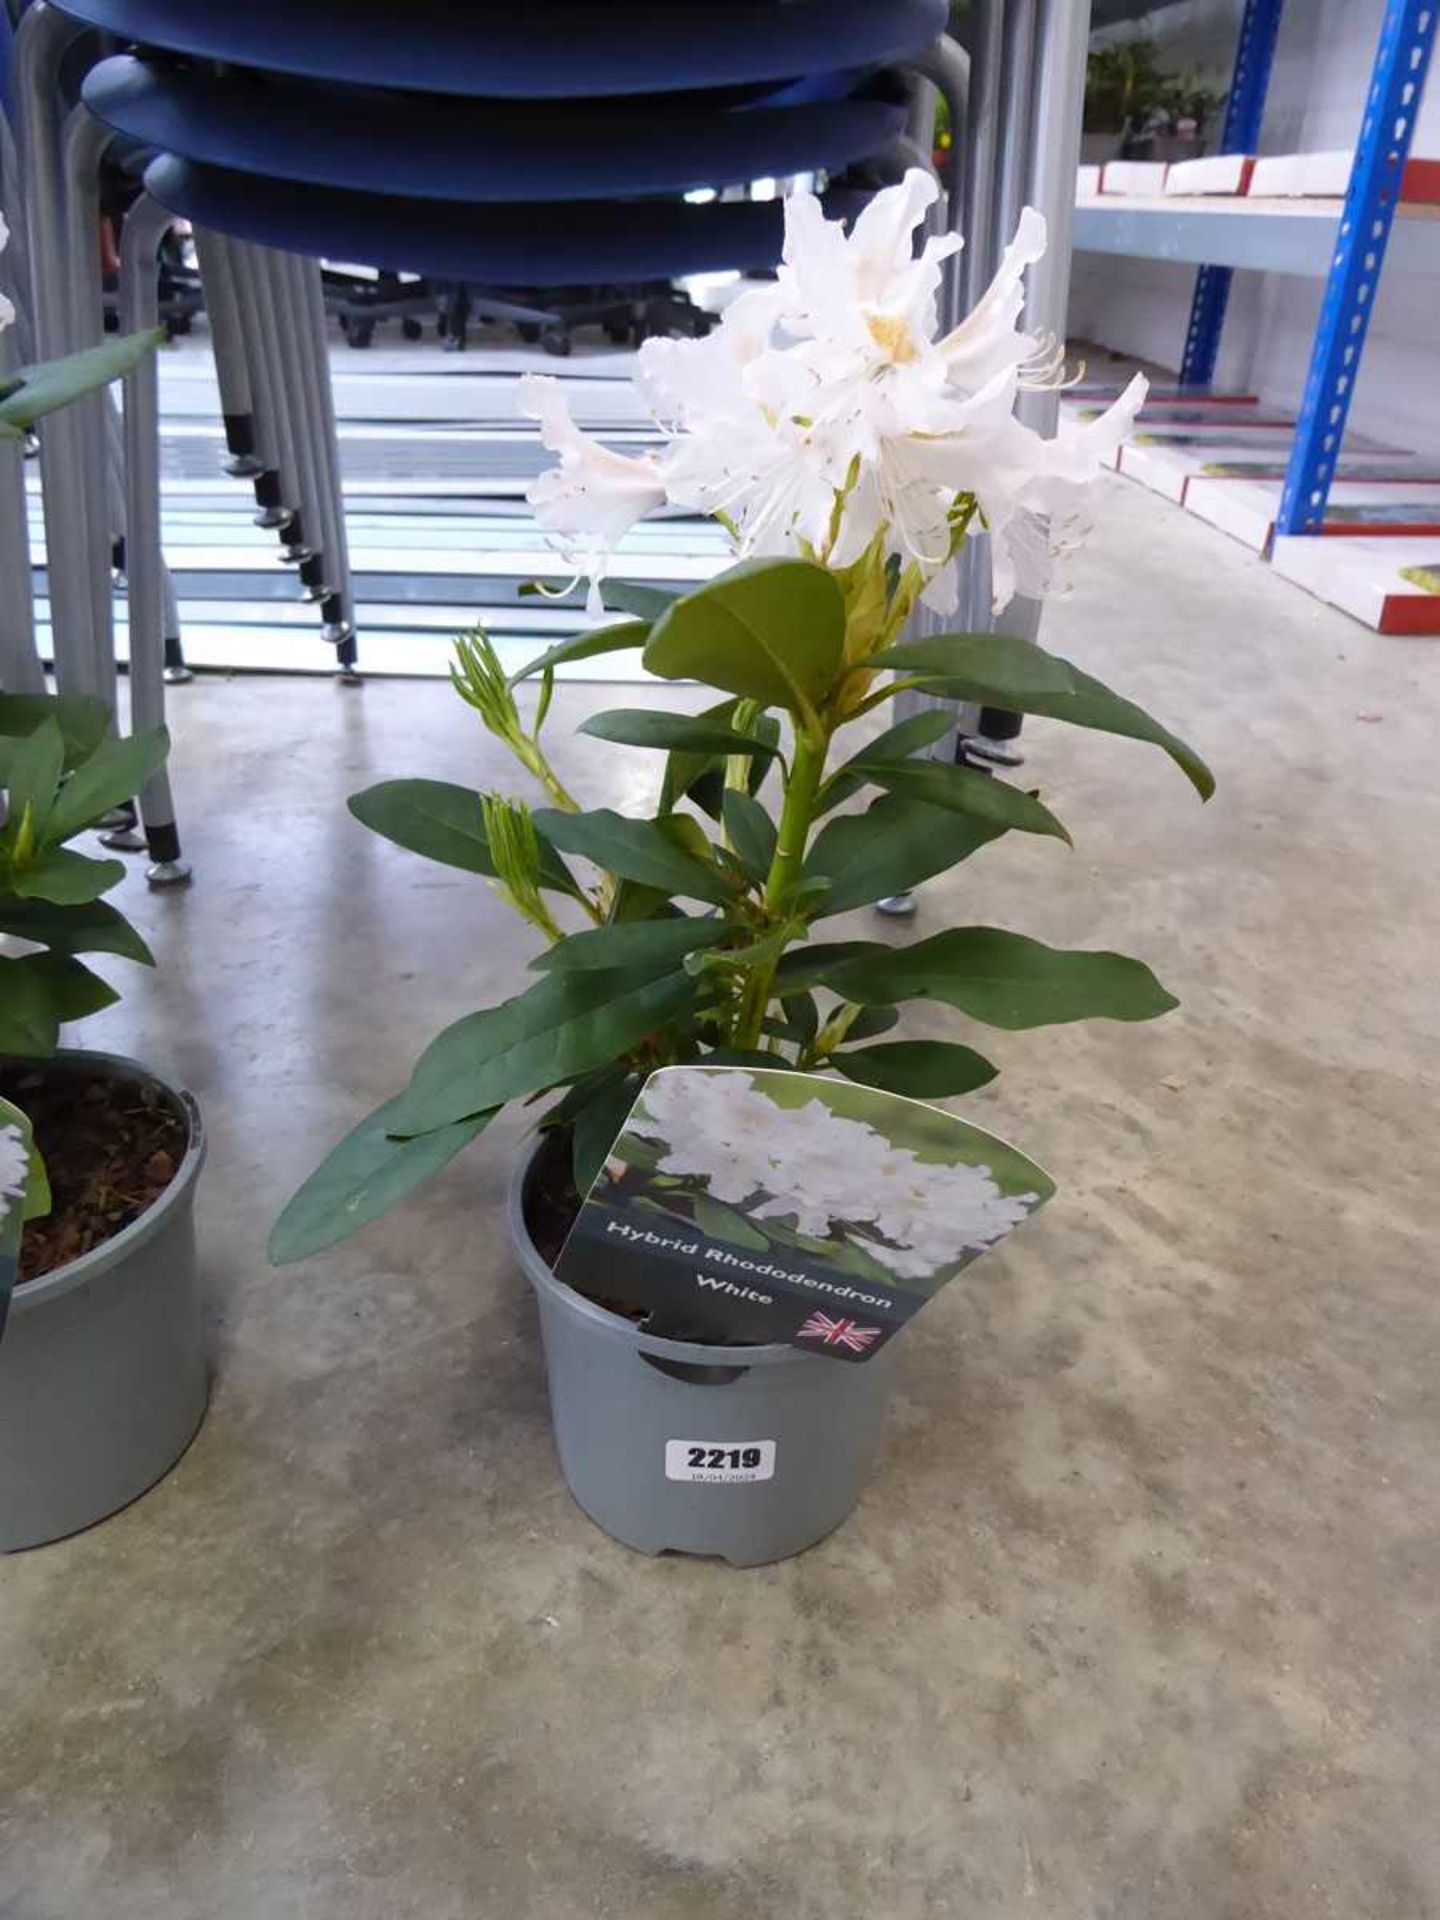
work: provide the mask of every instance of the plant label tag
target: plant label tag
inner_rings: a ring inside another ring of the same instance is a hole
[[[649,1334],[713,1345],[786,1343],[847,1362],[865,1362],[948,1281],[1050,1199],[1055,1186],[1041,1168],[1007,1143],[929,1104],[841,1080],[786,1069],[696,1066],[662,1067],[646,1081],[561,1251],[554,1272],[578,1291],[631,1312]]]
[[[774,1440],[739,1442],[700,1442],[670,1439],[665,1446],[665,1472],[668,1480],[722,1484],[771,1480],[775,1473],[776,1444]]]

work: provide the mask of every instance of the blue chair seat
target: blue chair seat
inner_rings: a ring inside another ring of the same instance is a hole
[[[779,261],[783,239],[781,202],[704,203],[642,199],[584,204],[569,216],[550,203],[515,203],[492,207],[285,183],[163,154],[147,167],[145,186],[163,206],[199,225],[283,250],[347,260],[436,278],[539,288],[666,279],[689,273],[768,267]]]
[[[910,56],[932,45],[947,24],[947,0],[739,0],[722,6],[709,0],[622,0],[590,6],[536,0],[503,9],[445,0],[410,0],[401,8],[386,0],[65,0],[65,11],[126,40],[199,57],[311,78],[442,93],[505,98],[579,98],[791,81],[810,72],[878,65]]]
[[[664,96],[649,102],[587,102],[549,114],[530,103],[489,102],[480,113],[472,100],[340,87],[158,64],[122,55],[99,63],[85,80],[84,100],[106,124],[151,148],[237,171],[323,186],[354,188],[392,196],[489,202],[601,199],[633,194],[660,194],[816,169],[835,171],[880,149],[905,128],[904,107],[873,101],[720,112],[699,110],[686,97]]]

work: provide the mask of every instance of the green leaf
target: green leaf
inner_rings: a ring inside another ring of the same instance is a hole
[[[566,1084],[580,1075],[613,1062],[694,1004],[695,986],[682,970],[637,982],[632,972],[578,972],[548,974],[523,994],[489,1010],[467,1016],[444,1031],[422,1055],[390,1127],[398,1134],[420,1134],[544,1088]]]
[[[717,819],[724,788],[723,779],[724,756],[712,752],[672,749],[667,759],[661,789],[658,812],[663,816],[670,814],[684,797],[690,797]],[[730,730],[730,723],[741,702],[733,696],[703,711],[696,719]],[[708,790],[701,795],[702,782]]]
[[[886,729],[837,770],[824,784],[819,812],[827,812],[858,790],[866,777],[864,769],[868,764],[909,760],[956,729],[955,712],[939,708],[929,708],[910,716]]]
[[[15,935],[44,945],[59,953],[109,952],[147,965],[154,965],[152,953],[141,936],[121,913],[101,900],[70,906],[57,906],[42,900],[24,900],[0,894],[0,933]]]
[[[606,741],[629,746],[696,753],[711,756],[751,755],[767,759],[775,758],[776,748],[747,734],[699,716],[679,715],[645,709],[616,709],[592,716],[581,723],[577,731]]]
[[[989,774],[967,766],[921,759],[892,763],[863,764],[864,778],[891,791],[987,822],[1001,830],[1010,829],[1057,837],[1070,844],[1070,836],[1058,818],[1035,797]]]
[[[1118,695],[1073,664],[1066,663],[1074,683],[1072,692],[1029,696],[1023,704],[1012,703],[1012,709],[1158,746],[1179,766],[1204,801],[1209,799],[1215,790],[1215,776],[1194,749],[1135,704]]]
[[[24,863],[28,867],[33,861],[33,850],[44,847],[47,826],[54,810],[64,762],[64,742],[56,720],[48,717],[12,749],[7,772],[7,820],[0,834],[0,844],[14,854],[19,850],[22,831],[31,853]]]
[[[999,632],[943,634],[904,641],[885,650],[865,664],[945,683],[935,688],[947,697],[1015,710],[1017,701],[1028,696],[1068,692],[1073,684],[1068,664],[1029,641]]]
[[[673,906],[667,890],[643,885],[637,882],[621,877],[615,888],[609,918],[609,925],[630,924],[654,919],[679,917],[681,910]]]
[[[868,1006],[862,1008],[847,1030],[847,1037],[850,1041],[857,1042],[875,1037],[891,1030],[898,1024],[900,1017],[898,1009],[892,1006]]]
[[[32,1137],[28,1144],[28,1174],[23,1213],[25,1221],[47,1217],[53,1209],[53,1196],[45,1163]]]
[[[8,429],[11,438],[24,434],[37,420],[133,371],[165,337],[159,330],[129,335],[50,362],[24,367],[6,377],[8,390],[0,401],[0,428]]]
[[[777,829],[767,809],[749,795],[737,789],[729,789],[724,793],[722,815],[725,831],[749,878],[757,884],[764,884],[773,861],[777,839]]]
[[[1066,660],[1029,642],[998,635],[944,636],[902,643],[878,657],[876,664],[923,672],[929,689],[948,698],[976,702],[1131,738],[1158,746],[1174,760],[1205,800],[1214,792],[1214,776],[1194,750],[1140,708]],[[939,663],[931,670],[926,661]]]
[[[973,1049],[955,1043],[936,1041],[900,1041],[877,1047],[854,1047],[831,1054],[832,1064],[849,1080],[916,1099],[932,1099],[967,1093],[993,1080],[999,1069]]]
[[[118,1002],[120,996],[112,986],[77,959],[65,955],[54,954],[30,957],[35,965],[48,967],[52,1002],[61,1025],[77,1021]]]
[[[819,1014],[813,995],[806,990],[784,995],[782,999],[782,1009],[793,1037],[805,1045],[814,1039],[819,1030]]]
[[[58,1019],[48,981],[43,973],[35,968],[34,961],[49,956],[27,956],[19,959],[0,958],[0,1053],[28,1058],[47,1057],[54,1052],[58,1037]]]
[[[115,1002],[119,997],[113,988],[73,957],[49,953],[0,960],[0,1053],[30,1058],[51,1056],[56,1048],[59,1024],[80,1019]]]
[[[478,792],[454,784],[424,779],[384,781],[351,797],[348,805],[353,817],[402,848],[449,866],[488,877],[496,877]],[[541,885],[551,890],[581,898],[580,886],[541,832]]]
[[[477,1113],[417,1138],[396,1139],[388,1131],[403,1098],[396,1095],[368,1116],[342,1140],[287,1204],[271,1232],[268,1250],[270,1261],[278,1266],[294,1262],[342,1240],[385,1213],[448,1164],[494,1117],[493,1111]]]
[[[58,797],[44,837],[51,842],[61,842],[94,823],[111,808],[138,795],[164,762],[169,749],[169,735],[162,726],[123,738],[106,738],[70,775]]]
[[[838,817],[823,827],[806,860],[806,877],[827,876],[833,884],[820,902],[817,918],[844,911],[908,890],[928,878],[952,868],[1006,830],[996,824],[893,793],[875,802],[863,814]]]
[[[600,868],[672,894],[722,904],[732,897],[733,889],[723,874],[689,855],[666,834],[657,820],[629,819],[608,808],[574,814],[544,808],[534,815],[536,828],[544,838],[563,851],[589,859]]]
[[[855,960],[888,955],[894,950],[882,942],[857,940],[828,943],[816,942],[796,947],[782,957],[776,972],[776,989],[782,996],[803,991],[825,983],[829,975],[843,964]]]
[[[156,958],[126,918],[105,900],[89,900],[80,906],[52,906],[51,900],[20,900],[0,894],[0,933],[16,933],[25,941],[35,941],[59,954],[119,954],[123,960],[138,960],[141,966],[155,966]]]
[[[845,604],[840,584],[824,568],[804,560],[775,559],[744,562],[679,600],[655,624],[642,659],[649,670],[666,679],[694,679],[723,690],[802,713],[824,699],[839,674],[845,639]]]
[[[574,934],[533,958],[531,969],[551,973],[607,970],[632,970],[656,973],[679,965],[688,953],[719,944],[735,930],[724,920],[683,915],[677,918],[613,924]]]
[[[534,675],[568,662],[586,659],[643,645],[650,631],[649,621],[631,620],[581,632],[551,646],[509,676],[509,684],[513,686]]]
[[[99,860],[59,847],[53,847],[34,862],[12,872],[9,883],[14,893],[22,898],[43,900],[61,906],[91,903],[124,878],[125,867],[119,860]]]
[[[681,596],[678,592],[630,582],[607,580],[602,585],[602,597],[608,610],[625,613],[651,624],[659,620]]]
[[[17,695],[0,693],[0,785],[8,785],[8,770],[15,751],[14,741],[29,735],[47,719],[54,719],[60,728],[64,742],[66,768],[72,767],[95,749],[106,734],[109,722],[108,710],[100,699],[81,695]]]
[[[1055,949],[1022,935],[985,927],[952,928],[915,944],[842,960],[825,968],[818,982],[851,1001],[895,1003],[916,997],[940,1001],[992,1026],[1015,1030],[1094,1017],[1134,1021],[1158,1017],[1178,1004],[1143,963],[1114,953]]]
[[[577,1110],[572,1125],[572,1176],[582,1200],[588,1193],[621,1131],[633,1105],[641,1083],[639,1074],[628,1074],[620,1078],[607,1078],[595,1094]]]
[[[17,1145],[23,1149],[26,1166],[17,1190],[11,1185],[0,1185],[0,1335],[4,1330],[11,1295],[17,1278],[19,1248],[25,1221],[31,1216],[31,1193],[37,1161],[29,1119],[17,1108],[0,1098],[0,1149],[8,1150]]]

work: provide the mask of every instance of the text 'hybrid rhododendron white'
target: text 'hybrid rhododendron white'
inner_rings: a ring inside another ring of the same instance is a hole
[[[556,381],[531,374],[521,382],[521,403],[561,462],[536,482],[529,499],[574,566],[590,578],[593,614],[609,554],[639,518],[664,503],[717,515],[732,529],[739,557],[800,554],[841,570],[869,554],[899,563],[918,596],[944,613],[957,605],[956,557],[971,529],[990,532],[995,604],[1047,589],[1054,553],[1073,543],[1081,498],[1128,432],[1146,394],[1141,375],[1100,418],[1047,439],[1014,418],[1021,389],[1059,383],[1060,357],[1054,343],[1021,331],[1024,271],[1045,252],[1045,221],[1027,208],[992,285],[958,328],[937,338],[942,262],[962,244],[957,235],[930,238],[916,255],[913,238],[939,190],[932,176],[917,168],[872,201],[846,232],[807,191],[786,200],[784,258],[776,282],[746,291],[704,340],[650,340],[640,351],[636,386],[668,439],[664,451],[631,458],[608,449],[573,424]]]

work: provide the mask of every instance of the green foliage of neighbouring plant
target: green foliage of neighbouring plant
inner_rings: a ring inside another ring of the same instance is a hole
[[[1002,1033],[1086,1019],[1148,1020],[1177,1004],[1143,963],[1105,950],[1067,951],[987,925],[954,925],[906,945],[832,935],[834,918],[952,869],[1009,832],[1068,842],[1067,829],[1036,792],[948,760],[921,758],[954,728],[953,710],[914,714],[875,731],[887,703],[905,689],[1027,713],[1158,747],[1206,798],[1214,782],[1199,756],[1165,727],[1066,659],[999,632],[906,637],[919,599],[954,606],[950,569],[972,526],[984,525],[1007,579],[1023,579],[1123,433],[1141,394],[1134,391],[1093,438],[1039,442],[1010,412],[1023,369],[1037,379],[1043,349],[1016,330],[1021,270],[1038,245],[1030,215],[993,291],[952,337],[931,341],[943,242],[914,259],[906,227],[922,218],[934,185],[912,177],[843,238],[800,198],[779,283],[747,292],[707,342],[653,342],[640,357],[645,394],[659,418],[676,422],[668,452],[629,458],[580,434],[549,387],[530,394],[546,442],[561,458],[531,495],[598,599],[610,549],[639,515],[665,500],[715,512],[736,542],[738,565],[679,596],[605,581],[604,604],[625,619],[558,643],[508,677],[483,632],[460,641],[453,684],[531,783],[526,796],[482,793],[425,779],[386,781],[351,800],[356,818],[402,848],[483,878],[533,929],[538,948],[520,992],[451,1023],[424,1051],[406,1086],[347,1136],[288,1204],[271,1237],[271,1258],[283,1264],[332,1244],[415,1190],[508,1105],[540,1103],[540,1124],[569,1134],[576,1185],[586,1191],[647,1075],[660,1066],[699,1062],[783,1066],[923,1100],[961,1096],[987,1084],[997,1067],[969,1043],[891,1035],[904,1002],[929,1000]],[[721,697],[698,713],[691,698],[593,714],[579,732],[625,752],[647,800],[625,811],[582,805],[562,781],[543,737],[557,668],[613,646],[635,648],[660,681],[694,681]],[[522,711],[516,685],[529,677],[539,684]],[[772,320],[784,344],[762,345]]]
[[[20,1241],[25,1221],[48,1210],[49,1198],[43,1171],[36,1155],[29,1121],[19,1109],[0,1097],[0,1334],[3,1334],[10,1299],[16,1279]]]
[[[1172,130],[1191,125],[1201,132],[1222,103],[1225,95],[1207,86],[1194,72],[1179,74],[1165,71],[1155,42],[1143,33],[1097,47],[1089,53],[1086,75],[1084,125],[1087,132],[1127,134]]]
[[[77,399],[132,372],[165,336],[159,331],[129,335],[61,359],[0,374],[0,440],[21,438],[40,420]]]
[[[121,739],[96,735],[91,704],[0,694],[0,779],[7,795],[4,823],[0,830],[0,1054],[43,1059],[55,1051],[61,1026],[107,1006],[119,996],[77,956],[102,952],[151,965],[149,948],[128,921],[102,898],[124,875],[122,862],[88,856],[66,845],[117,805],[138,793],[163,764],[169,742],[163,728]]]

